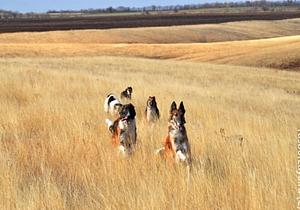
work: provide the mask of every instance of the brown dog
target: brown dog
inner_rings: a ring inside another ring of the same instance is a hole
[[[157,121],[160,117],[159,109],[158,109],[156,100],[155,96],[149,96],[149,98],[148,98],[146,107],[145,111],[145,115],[146,119],[149,123],[153,123]]]

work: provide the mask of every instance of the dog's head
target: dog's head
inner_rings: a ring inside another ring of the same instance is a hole
[[[129,104],[124,105],[120,108],[119,115],[121,119],[126,119],[131,120],[129,119],[134,119],[136,115],[135,108],[131,103]]]
[[[127,87],[125,91],[126,91],[128,95],[131,95],[133,90],[132,87]]]
[[[157,105],[155,96],[149,96],[148,100],[147,101],[147,107],[152,108],[156,107]]]
[[[185,117],[185,109],[183,103],[184,102],[181,102],[178,109],[175,101],[173,101],[171,105],[170,111],[170,115],[169,122],[173,124],[178,128],[184,126],[185,122],[186,124]]]

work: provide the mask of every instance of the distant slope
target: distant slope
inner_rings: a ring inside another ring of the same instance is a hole
[[[60,57],[65,56],[69,57],[78,56],[101,56],[105,55],[116,56],[141,57],[147,58],[166,59],[197,61],[213,63],[263,67],[292,70],[300,70],[300,36],[293,36],[267,39],[213,43],[161,44],[69,44],[71,43],[53,44],[0,44],[1,49],[0,53],[0,57]]]
[[[65,31],[25,33],[20,33],[0,34],[0,43],[99,43],[147,43],[151,44],[174,43],[195,43],[228,41],[239,40],[246,40],[268,38],[295,35],[300,35],[300,19],[287,19],[289,20],[271,21],[246,21],[217,24],[194,25],[186,26],[160,27],[139,28],[125,29],[95,30],[83,30]]]

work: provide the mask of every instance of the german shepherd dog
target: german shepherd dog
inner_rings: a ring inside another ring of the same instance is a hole
[[[113,145],[119,149],[120,153],[124,154],[131,154],[133,151],[134,147],[136,143],[136,139],[137,135],[136,130],[136,124],[135,117],[136,115],[135,108],[131,103],[122,106],[119,113],[119,117],[114,121],[107,119],[106,118],[106,122],[108,126],[108,128],[112,135],[112,139]]]
[[[181,102],[178,109],[176,103],[173,101],[171,105],[170,114],[170,116],[168,122],[168,134],[164,142],[164,146],[161,148],[157,150],[157,154],[163,154],[166,156],[164,157],[169,157],[173,158],[177,162],[182,162],[186,164],[189,170],[190,170],[191,162],[191,151],[190,146],[187,135],[186,129],[184,125],[186,123],[185,118],[185,110],[183,102]]]
[[[123,91],[121,93],[121,100],[125,100],[123,99],[127,100],[131,100],[132,96],[133,89],[131,88],[133,87],[128,87]]]
[[[146,119],[149,123],[153,123],[157,121],[160,117],[159,109],[158,109],[156,100],[155,96],[149,96],[148,100],[147,101],[145,112],[145,115]]]

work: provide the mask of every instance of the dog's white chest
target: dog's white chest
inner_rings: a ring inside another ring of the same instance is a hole
[[[121,130],[127,130],[128,128],[128,124],[126,120],[120,120],[118,125]]]

